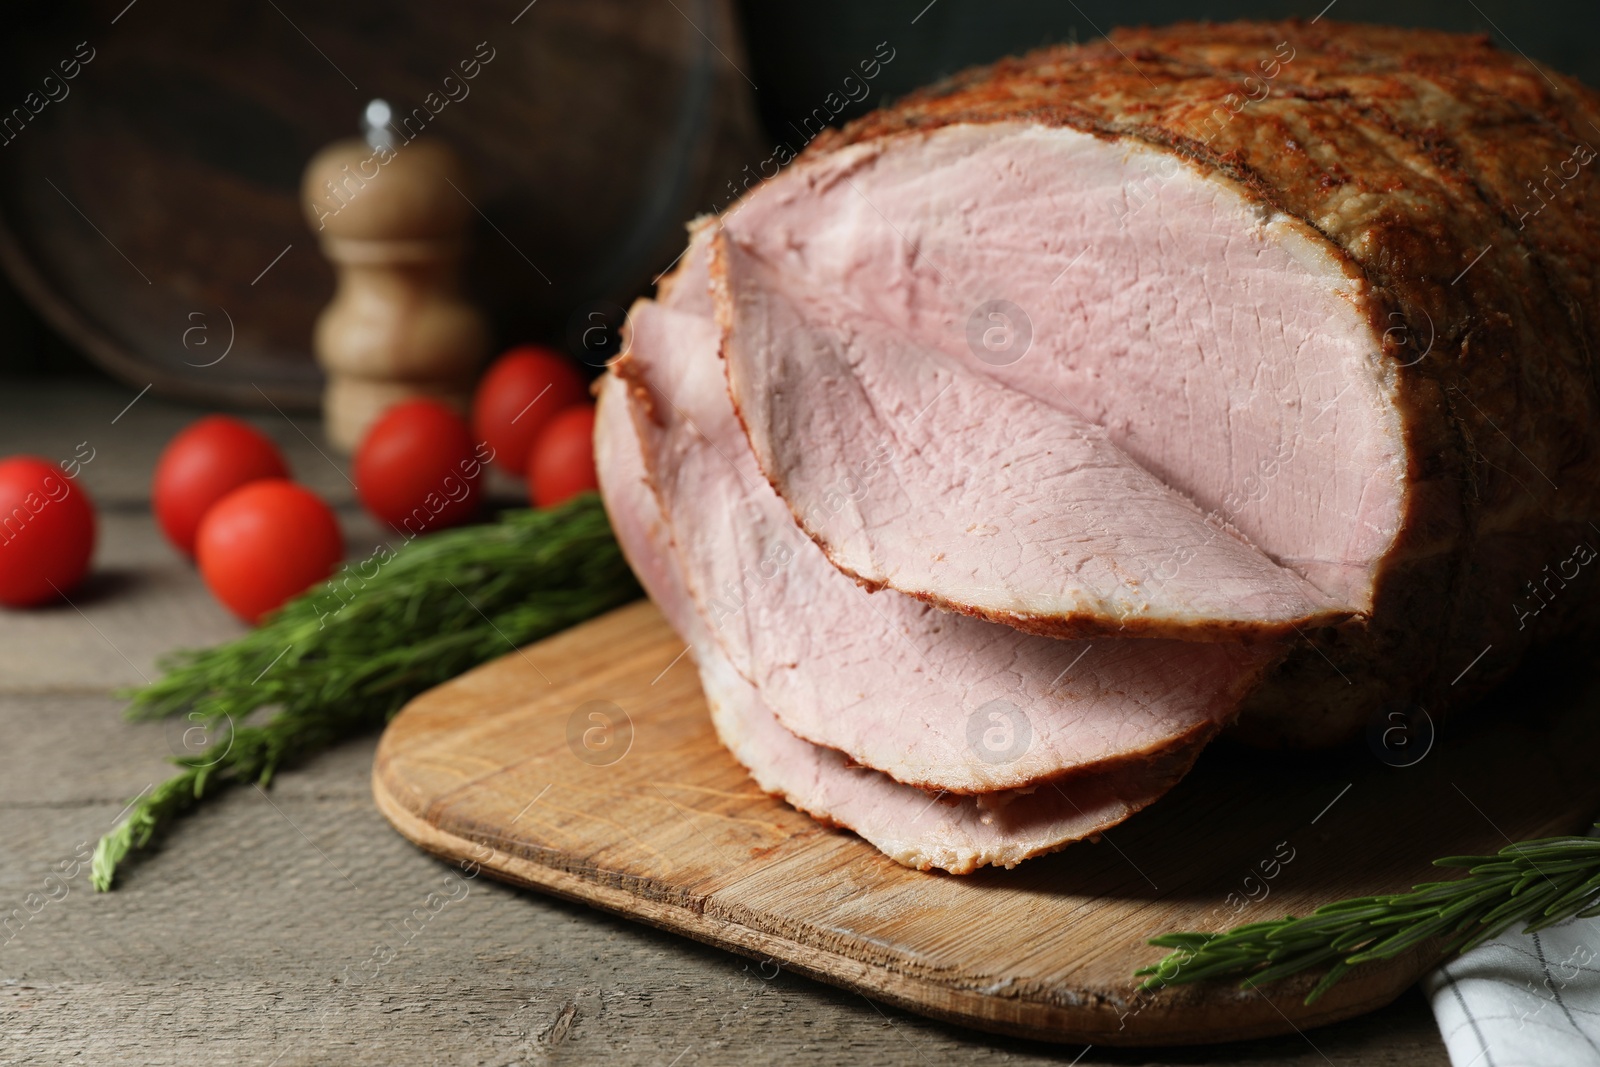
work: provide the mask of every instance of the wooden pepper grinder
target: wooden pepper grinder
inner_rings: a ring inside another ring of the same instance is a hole
[[[305,172],[302,193],[307,219],[339,276],[335,296],[314,324],[313,351],[328,377],[324,395],[325,433],[335,447],[352,452],[370,425],[392,403],[418,396],[432,396],[465,410],[477,370],[488,353],[489,335],[483,315],[460,295],[459,273],[472,208],[463,191],[466,182],[459,156],[440,141],[424,139],[396,143],[387,103],[374,99],[364,114],[365,140],[354,138],[330,144],[313,158]]]

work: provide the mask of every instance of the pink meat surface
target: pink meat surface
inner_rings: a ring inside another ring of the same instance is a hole
[[[1280,634],[1370,610],[1376,565],[1399,531],[1406,462],[1390,380],[1363,304],[1365,285],[1301,223],[1268,210],[1230,181],[1147,146],[1063,128],[997,123],[948,126],[814,154],[752,192],[725,220],[716,278],[730,388],[763,472],[839,566],[862,579],[1042,632],[1149,634],[1204,640]],[[859,496],[839,492],[839,480],[879,448],[893,457]]]
[[[627,386],[610,375],[601,386],[596,426],[596,454],[606,506],[619,542],[648,593],[694,652],[714,727],[725,746],[747,768],[759,786],[822,821],[850,828],[898,863],[922,869],[934,867],[960,874],[987,865],[1011,865],[1108,829],[1156,799],[1180,779],[1198,753],[1200,745],[1181,746],[1159,761],[1047,786],[1030,793],[1001,793],[979,796],[929,795],[853,763],[841,752],[805,742],[785,729],[752,685],[734,669],[714,642],[685,589],[664,517],[648,482],[636,430],[627,410]]]
[[[1339,621],[1352,614],[1295,572],[1282,567],[1136,463],[1098,426],[973,371],[957,353],[928,346],[910,334],[775,272],[751,252],[719,239],[712,273],[727,325],[724,346],[729,377],[759,463],[836,566],[870,584],[883,585],[962,611],[1052,636],[1158,635],[1211,640],[1250,638]],[[851,476],[880,453],[886,458],[870,480]]]
[[[1148,759],[1208,738],[1235,714],[1240,699],[1278,653],[1276,648],[1147,640],[1062,641],[1026,634],[1010,627],[948,613],[896,592],[869,593],[836,569],[797,527],[787,508],[764,480],[733,413],[716,353],[717,328],[700,316],[641,301],[631,316],[631,350],[616,368],[639,392],[634,408],[650,477],[668,520],[688,587],[721,650],[789,731],[912,786],[961,794],[1010,789]]]

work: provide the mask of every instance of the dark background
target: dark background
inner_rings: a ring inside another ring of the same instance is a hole
[[[1316,17],[1326,1],[1259,3],[1210,0],[1076,0],[847,0],[743,0],[739,4],[758,113],[772,143],[797,141],[792,124],[808,114],[884,41],[895,55],[871,86],[871,96],[841,113],[841,121],[961,68],[1047,44],[1093,40],[1114,26],[1208,19]],[[1325,18],[1488,33],[1502,49],[1522,52],[1600,87],[1600,7],[1591,0],[1542,0],[1537,4],[1507,0],[1335,0]],[[100,373],[38,317],[6,279],[0,276],[0,376]],[[0,89],[7,99],[26,89],[18,71],[0,71]],[[29,14],[17,11],[7,33],[29,33]]]
[[[1218,2],[1214,0],[939,0],[819,0],[809,3],[744,0],[741,7],[761,116],[770,133],[781,136],[790,121],[816,107],[879,41],[888,41],[898,54],[878,79],[872,96],[846,118],[923,84],[968,66],[1048,44],[1094,40],[1115,26],[1157,25],[1188,20],[1316,18],[1328,0],[1277,2]],[[1335,0],[1326,19],[1488,33],[1502,49],[1521,52],[1600,87],[1600,5],[1590,0],[1390,0]]]

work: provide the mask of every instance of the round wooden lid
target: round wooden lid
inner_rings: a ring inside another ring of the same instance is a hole
[[[376,96],[390,101],[409,144],[394,163],[428,159],[427,139],[451,145],[474,181],[445,211],[463,212],[472,235],[464,288],[490,315],[498,343],[533,339],[566,346],[570,326],[594,300],[623,306],[683,249],[685,220],[726,200],[726,183],[745,163],[763,158],[745,80],[720,54],[741,57],[727,0],[680,0],[679,7],[640,0],[544,0],[531,6],[457,0],[447,5],[359,0],[281,12],[275,7],[174,0],[158,7],[120,2],[37,6],[15,13],[22,26],[0,36],[0,89],[18,106],[48,73],[54,96],[0,147],[0,260],[25,297],[76,346],[131,385],[209,403],[315,409],[323,382],[310,350],[312,324],[333,293],[334,276],[305,217],[300,185],[307,164],[324,146],[357,133],[363,108]]]

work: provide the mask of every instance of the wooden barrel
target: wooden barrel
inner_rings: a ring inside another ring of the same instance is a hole
[[[332,294],[333,277],[297,204],[301,171],[317,148],[353,133],[370,98],[389,99],[406,131],[449,140],[467,160],[477,224],[468,283],[504,342],[536,338],[567,346],[593,308],[624,304],[682,249],[684,221],[727,200],[727,182],[759,153],[745,64],[728,0],[539,0],[321,4],[114,0],[68,11],[64,5],[7,32],[0,54],[0,260],[26,298],[91,358],[131,384],[211,403],[316,407],[322,383],[308,346],[313,319]]]

